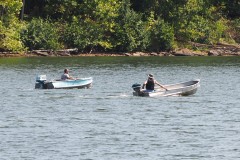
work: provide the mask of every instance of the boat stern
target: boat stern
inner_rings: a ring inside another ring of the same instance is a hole
[[[46,81],[47,80],[46,75],[37,75],[36,78],[35,89],[44,89]]]
[[[141,84],[136,83],[132,85],[132,88],[134,92],[133,91],[133,96],[150,97],[149,96],[149,92],[145,92],[147,91],[140,89],[142,88]]]

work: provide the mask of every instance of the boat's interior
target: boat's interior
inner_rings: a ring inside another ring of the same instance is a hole
[[[194,81],[190,81],[181,83],[166,85],[164,85],[167,89],[171,90],[176,89],[184,88],[188,86],[191,86],[200,82],[197,80],[192,80]],[[160,86],[159,90],[163,90],[165,89],[162,89]]]

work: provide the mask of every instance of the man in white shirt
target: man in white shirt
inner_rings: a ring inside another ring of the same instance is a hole
[[[68,69],[64,69],[64,73],[61,77],[61,80],[65,80],[69,79],[73,80],[76,79],[70,76],[69,75],[69,70]]]

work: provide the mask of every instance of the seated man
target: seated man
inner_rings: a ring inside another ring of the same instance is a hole
[[[155,80],[152,74],[149,74],[148,76],[148,80],[145,81],[142,87],[144,90],[145,85],[146,86],[146,90],[149,91],[154,91],[155,84],[156,84],[165,89],[166,90],[168,89],[166,88]]]
[[[69,70],[68,69],[64,69],[64,73],[61,77],[61,80],[66,80],[69,79],[74,80],[76,79],[70,76],[69,75]]]

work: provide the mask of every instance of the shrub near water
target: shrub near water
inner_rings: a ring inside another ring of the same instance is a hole
[[[4,27],[6,26],[1,25],[1,21],[0,24],[0,51],[23,51],[24,49],[24,47],[20,40],[20,36],[19,31],[22,29],[20,28],[24,25],[18,24],[17,23],[13,24],[9,27]]]
[[[85,52],[83,51],[91,52],[95,50],[93,49],[99,50],[99,48],[108,48],[108,44],[104,45],[103,36],[104,36],[102,33],[103,28],[102,28],[97,24],[89,20],[90,21],[85,22],[81,22],[75,21],[69,24],[65,25],[65,28],[62,40],[67,47],[70,48],[78,48],[79,50]]]
[[[230,26],[230,31],[229,31],[231,35],[236,42],[239,43],[240,43],[240,18],[237,18],[239,19],[235,19],[234,22],[233,20],[231,25],[233,26]]]
[[[62,46],[59,40],[60,38],[57,27],[55,24],[50,22],[51,21],[45,20],[45,21],[41,19],[33,19],[33,20],[29,22],[25,30],[24,29],[21,35],[23,35],[21,37],[23,42],[30,50],[37,49],[52,49],[54,50],[62,48]]]
[[[150,34],[148,34],[149,40],[149,44],[147,48],[148,51],[160,51],[173,49],[175,46],[174,36],[174,32],[173,27],[172,27],[167,23],[163,21],[165,20],[160,19],[154,20],[153,18],[149,18],[148,22],[149,28],[147,32]]]
[[[20,51],[24,50],[24,46],[22,44],[20,40],[20,31],[24,25],[24,24],[20,22],[16,16],[19,12],[21,8],[22,4],[20,1],[5,0],[1,0],[0,3],[0,51]]]

